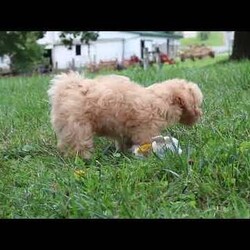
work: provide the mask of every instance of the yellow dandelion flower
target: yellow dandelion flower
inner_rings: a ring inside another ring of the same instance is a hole
[[[85,175],[85,171],[81,170],[75,170],[74,173],[75,178],[79,179],[80,178],[84,176]]]
[[[148,154],[152,149],[152,144],[151,143],[147,143],[147,144],[140,145],[138,149],[138,153],[144,154]]]

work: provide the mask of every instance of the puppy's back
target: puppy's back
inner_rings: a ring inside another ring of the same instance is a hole
[[[82,78],[78,72],[75,72],[71,71],[70,73],[66,74],[67,73],[62,73],[58,75],[57,75],[51,80],[51,84],[49,89],[48,92],[47,92],[50,99],[50,101],[52,101],[55,95],[60,94],[60,92],[64,91],[77,84],[80,84],[83,78]]]

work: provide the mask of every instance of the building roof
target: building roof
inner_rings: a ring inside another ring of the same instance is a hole
[[[168,38],[179,39],[183,37],[182,35],[174,33],[175,32],[153,31],[119,31],[117,36],[112,36],[110,37],[106,35],[107,36],[101,37],[103,38],[98,37],[97,42],[101,40],[107,41],[110,40],[119,40],[123,39],[122,33],[129,33],[133,36],[155,37],[162,38]],[[58,31],[48,31],[43,38],[39,39],[37,43],[45,45],[47,49],[51,49],[55,44],[62,44],[61,40],[59,37],[60,32]],[[78,44],[80,42],[79,38],[74,40],[74,44]],[[109,33],[116,33],[114,32],[106,32]],[[103,32],[99,32],[101,33],[105,33],[105,31]]]
[[[165,31],[132,31],[129,33],[139,34],[137,35],[144,36],[158,37],[171,38],[178,39],[183,38],[183,35]]]

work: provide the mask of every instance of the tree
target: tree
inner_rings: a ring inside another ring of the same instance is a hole
[[[83,43],[86,44],[88,47],[88,55],[90,58],[90,42],[92,41],[96,41],[99,35],[98,32],[86,31],[63,31],[60,35],[61,41],[62,39],[63,44],[69,47],[71,47],[73,44],[74,39],[78,38],[82,44]]]
[[[246,32],[236,31],[234,37],[234,41],[232,54],[231,59],[234,60],[246,59],[250,59],[250,32]]]
[[[207,32],[202,31],[204,32],[199,32],[198,35],[201,41],[208,40],[209,36],[210,36],[210,32],[206,31]]]
[[[12,72],[15,73],[26,72],[32,70],[35,66],[37,64],[41,62],[43,57],[43,47],[36,43],[37,39],[42,38],[44,33],[42,32],[18,31],[0,31],[0,56],[6,55],[10,57],[10,62],[11,60],[10,67]]]

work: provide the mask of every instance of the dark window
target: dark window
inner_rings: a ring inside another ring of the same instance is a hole
[[[76,55],[81,55],[81,45],[76,45]]]
[[[46,49],[44,53],[44,59],[45,57],[48,61],[50,66],[54,65],[53,64],[52,57],[52,50],[50,49]]]
[[[143,40],[141,40],[141,57],[143,60],[143,51],[145,47],[145,41]]]

